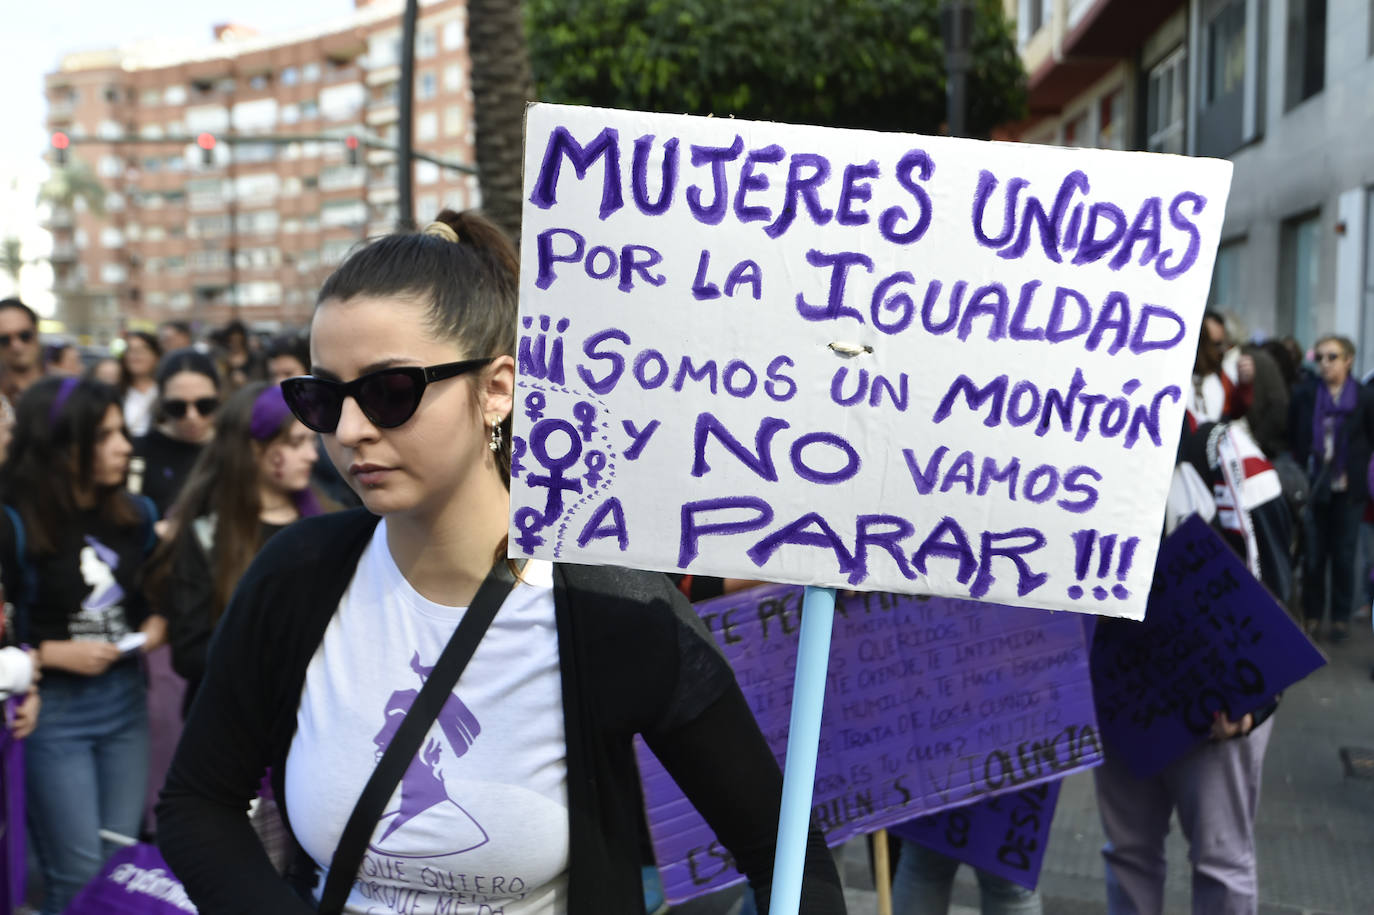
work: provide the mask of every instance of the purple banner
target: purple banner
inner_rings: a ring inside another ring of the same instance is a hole
[[[1031,889],[1037,886],[1061,784],[1061,779],[893,826],[888,831],[905,841],[911,841]]]
[[[1233,721],[1269,703],[1280,692],[1326,663],[1325,658],[1214,530],[1195,515],[1162,541],[1145,621],[1099,620],[1092,651],[1093,693],[1104,740],[1138,777],[1152,776],[1207,739],[1216,713],[1225,712]]]
[[[67,907],[63,915],[182,915],[197,912],[196,908],[155,847],[143,842],[119,850],[108,860],[98,876],[83,888]]]
[[[4,714],[0,719],[0,804],[4,808],[0,810],[0,915],[8,915],[19,910],[25,899],[27,883],[26,836],[24,790],[24,757],[22,741],[15,739],[9,728],[14,700],[5,700]]]
[[[1008,607],[956,599],[869,593],[838,598],[812,808],[830,844],[930,813],[1062,778],[1065,774],[1095,765],[1102,760],[1087,671],[1087,652],[1078,615]],[[772,584],[700,604],[695,607],[727,655],[764,734],[780,763],[785,757],[803,588]],[[669,901],[678,902],[742,880],[730,857],[654,757],[640,745],[640,765],[655,848]]]

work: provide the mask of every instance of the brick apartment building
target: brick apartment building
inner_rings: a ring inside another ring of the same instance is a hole
[[[104,335],[170,318],[211,326],[235,317],[262,329],[306,323],[315,292],[328,273],[361,239],[393,229],[397,213],[396,154],[388,149],[348,148],[350,135],[395,146],[397,136],[401,4],[395,0],[359,1],[348,19],[294,34],[265,37],[236,26],[219,26],[212,45],[187,49],[147,46],[69,55],[46,79],[49,129],[70,135],[69,164],[92,172],[105,196],[100,214],[81,196],[47,205],[59,316],[71,333]],[[452,162],[473,162],[472,109],[464,0],[422,1],[416,37],[414,147]],[[418,161],[414,166],[415,217],[426,221],[442,207],[479,206],[476,178],[456,170]],[[184,140],[204,134],[216,139],[210,152]]]

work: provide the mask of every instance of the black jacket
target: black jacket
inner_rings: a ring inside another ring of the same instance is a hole
[[[569,915],[615,915],[642,912],[636,771],[631,740],[639,732],[749,877],[763,912],[767,910],[782,777],[727,664],[690,607],[664,575],[601,567],[557,565],[554,591],[566,729],[570,836]],[[378,521],[360,509],[307,519],[271,538],[244,577],[212,641],[208,670],[188,719],[158,806],[158,839],[164,855],[203,914],[302,915],[311,911],[275,873],[244,814],[265,768],[271,765],[274,790],[289,828],[290,804],[282,783],[306,671]],[[809,913],[843,913],[845,905],[833,861],[814,822],[808,842],[803,910]]]
[[[154,427],[146,435],[134,440],[134,457],[139,463],[131,464],[130,485],[134,489],[134,477],[138,476],[137,491],[149,497],[156,506],[161,517],[166,517],[204,446],[200,443],[187,443],[169,437]]]
[[[1367,475],[1369,463],[1374,452],[1374,388],[1357,383],[1357,406],[1342,424],[1341,433],[1346,442],[1346,471],[1349,496],[1359,504],[1370,496]],[[1314,383],[1300,383],[1295,387],[1290,410],[1290,440],[1295,458],[1300,466],[1307,467],[1314,481],[1320,473],[1322,461],[1319,446],[1314,450],[1312,430],[1318,386],[1324,383],[1318,380]]]

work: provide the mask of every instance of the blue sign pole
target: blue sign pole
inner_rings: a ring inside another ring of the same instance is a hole
[[[803,869],[810,818],[836,596],[833,588],[806,587],[804,595],[784,775],[784,780],[770,904],[770,911],[776,915],[798,915]]]

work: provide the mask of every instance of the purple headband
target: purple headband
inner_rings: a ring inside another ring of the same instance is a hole
[[[255,400],[252,410],[249,431],[252,438],[261,442],[270,441],[280,430],[283,423],[291,413],[279,386],[273,385],[264,390]]]
[[[48,417],[50,427],[56,425],[61,413],[72,393],[79,383],[80,379],[76,377],[70,376],[63,379],[59,386],[58,390],[50,407]]]

